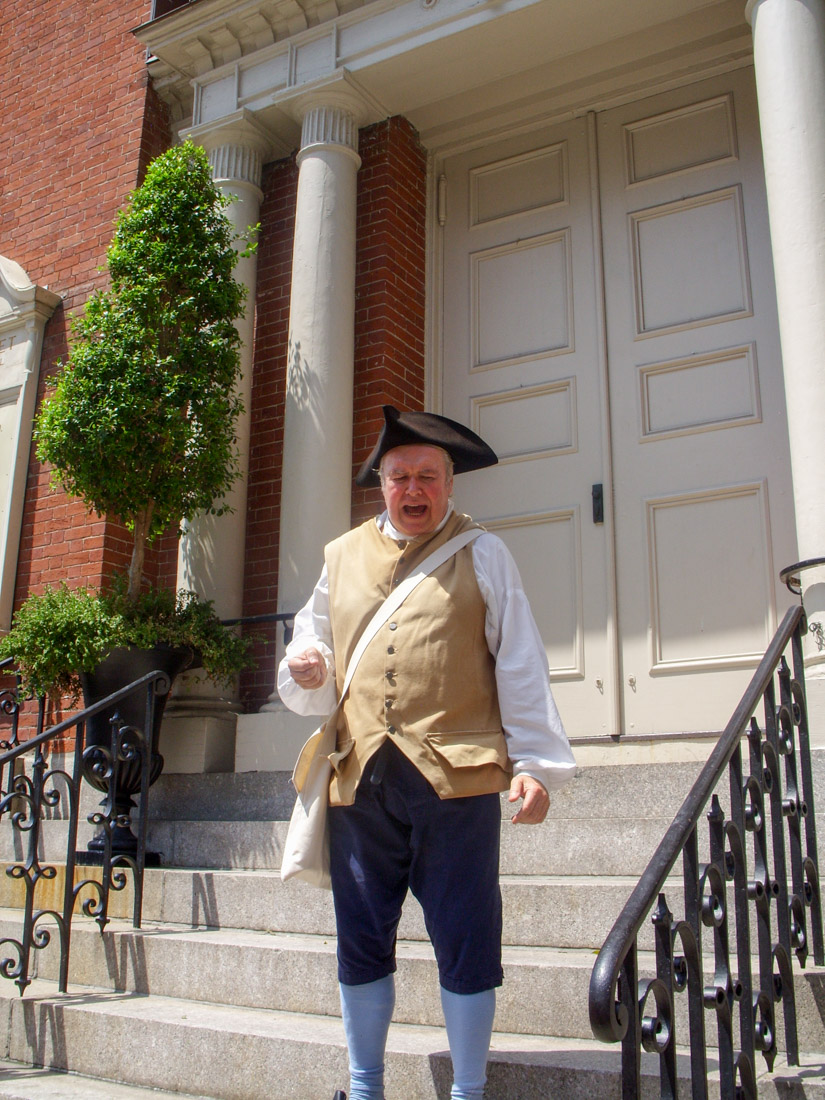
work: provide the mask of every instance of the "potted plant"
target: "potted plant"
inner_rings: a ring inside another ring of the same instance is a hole
[[[82,680],[129,648],[178,650],[178,669],[197,658],[207,677],[228,683],[247,662],[248,644],[220,624],[208,602],[189,592],[172,593],[148,587],[144,574],[145,550],[158,536],[202,512],[222,514],[225,494],[239,475],[234,431],[243,406],[236,390],[240,374],[239,335],[233,323],[244,307],[245,288],[232,277],[237,255],[233,230],[222,209],[230,201],[216,190],[205,152],[188,141],[156,157],[119,218],[107,254],[109,286],[92,294],[82,315],[72,321],[73,341],[67,361],[61,365],[35,424],[37,456],[52,465],[52,482],[81,499],[96,514],[117,517],[134,536],[128,570],[99,591],[61,587],[31,596],[17,612],[10,632],[0,643],[0,655],[15,659],[26,691],[78,698]],[[251,229],[242,244],[247,254],[253,247]],[[142,675],[126,671],[126,684]]]

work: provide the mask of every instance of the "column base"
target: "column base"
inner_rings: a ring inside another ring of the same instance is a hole
[[[160,733],[159,750],[164,758],[164,773],[195,773],[230,772],[234,771],[236,730],[238,715],[229,705],[213,701],[199,705],[190,702],[181,705],[172,700],[167,708]]]
[[[269,703],[266,709],[257,714],[239,715],[235,742],[235,758],[234,767],[236,772],[263,771],[292,771],[302,745],[322,721],[322,717],[316,716],[303,717],[295,714],[279,703]]]

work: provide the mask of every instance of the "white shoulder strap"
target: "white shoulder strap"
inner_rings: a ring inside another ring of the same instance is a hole
[[[379,629],[421,581],[462,548],[484,533],[483,528],[473,528],[458,534],[427,557],[412,574],[395,589],[378,609],[364,630],[349,661],[339,703],[344,698],[358,663],[364,651]]]

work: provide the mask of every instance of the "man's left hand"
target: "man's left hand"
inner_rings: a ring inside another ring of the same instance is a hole
[[[523,798],[523,803],[511,820],[513,824],[539,824],[544,820],[549,808],[549,796],[545,787],[540,781],[529,775],[521,774],[514,776],[510,786],[509,801],[515,802]]]

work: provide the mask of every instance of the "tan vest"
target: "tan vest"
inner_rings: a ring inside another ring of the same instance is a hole
[[[375,636],[362,657],[339,715],[329,802],[334,805],[351,805],[366,763],[389,736],[443,798],[497,792],[508,788],[511,774],[496,693],[493,659],[487,648],[484,631],[486,608],[476,580],[471,549],[468,545],[421,582]],[[325,550],[330,590],[331,621],[339,694],[349,658],[366,624],[394,585],[404,580],[432,551],[463,530],[477,526],[469,517],[453,514],[439,533],[399,543],[383,535],[373,519],[329,544]]]

